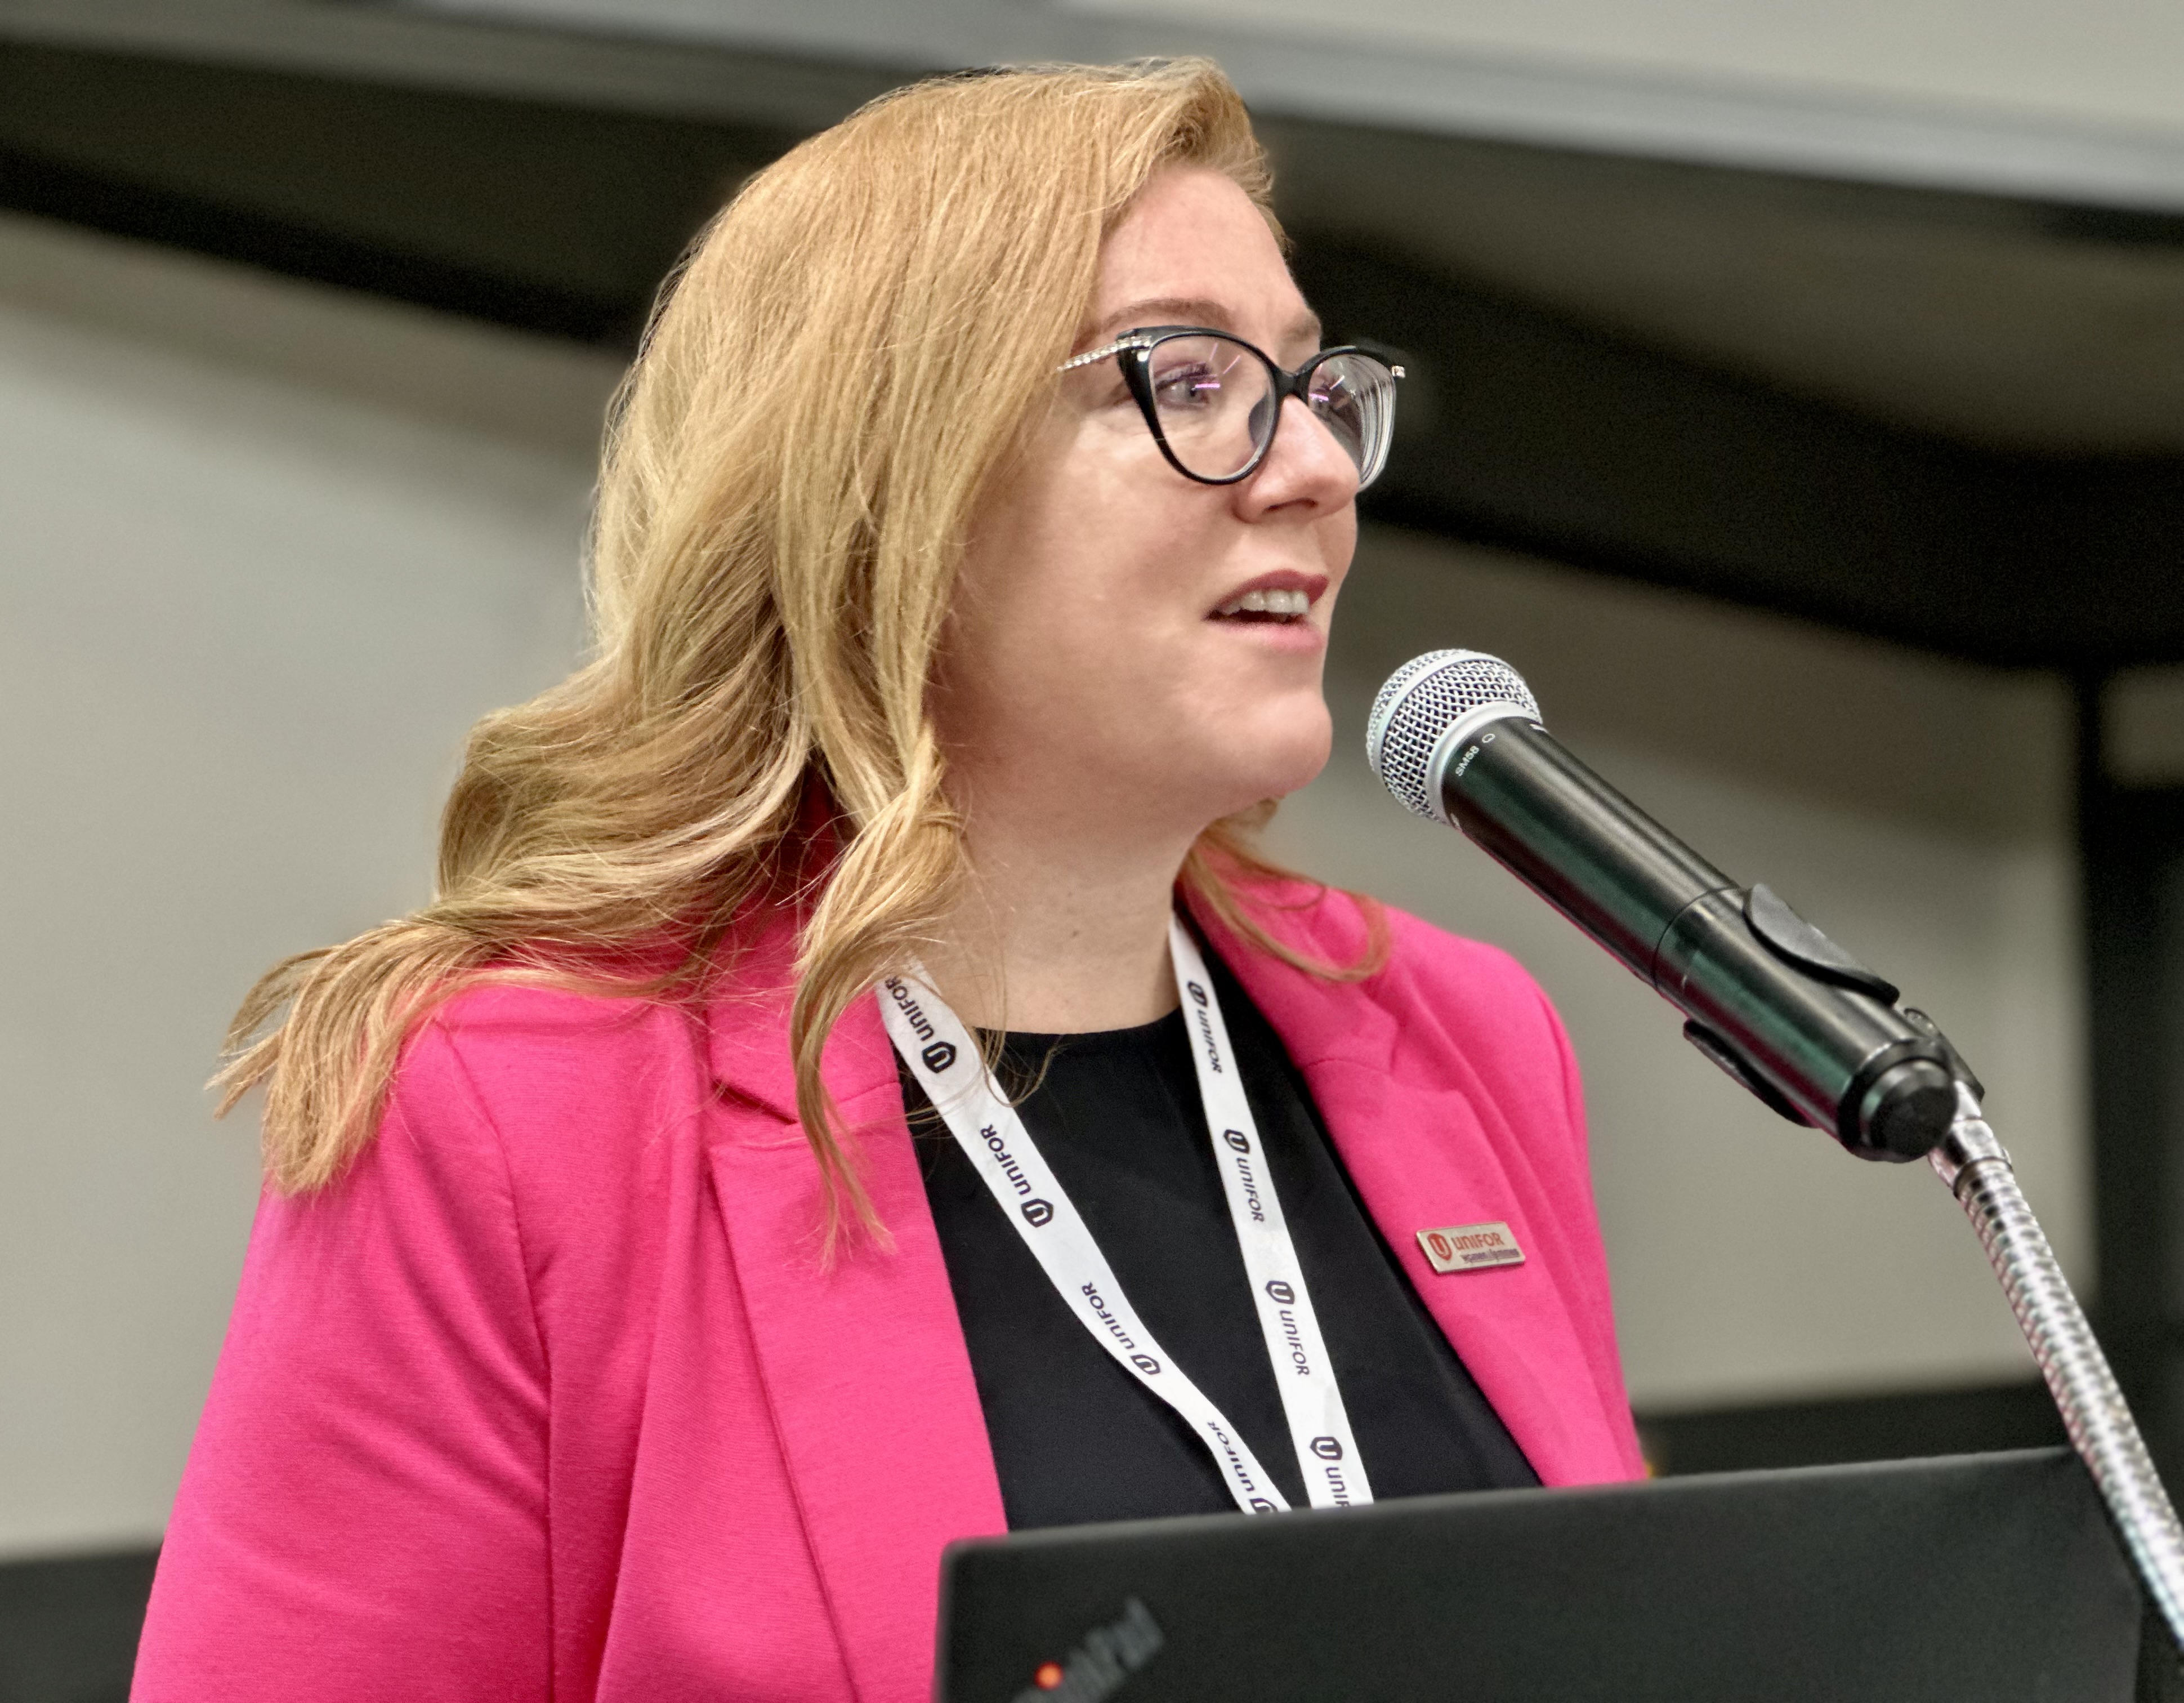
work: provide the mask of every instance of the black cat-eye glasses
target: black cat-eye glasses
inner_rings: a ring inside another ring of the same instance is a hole
[[[1286,398],[1296,396],[1343,448],[1357,468],[1360,489],[1372,483],[1384,466],[1392,428],[1396,385],[1404,370],[1353,346],[1324,349],[1293,371],[1285,371],[1258,348],[1229,334],[1201,327],[1139,327],[1061,365],[1065,372],[1114,358],[1162,455],[1178,472],[1199,483],[1223,485],[1241,482],[1258,469],[1271,449]]]

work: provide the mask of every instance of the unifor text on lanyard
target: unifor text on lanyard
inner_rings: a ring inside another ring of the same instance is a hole
[[[918,974],[886,979],[878,992],[882,1013],[894,1047],[1074,1316],[1114,1360],[1181,1416],[1206,1446],[1240,1507],[1248,1512],[1275,1512],[1289,1505],[1236,1429],[1156,1342],[1125,1294],[1085,1223],[986,1068],[975,1038]],[[1172,963],[1188,1028],[1207,1127],[1301,1471],[1314,1507],[1368,1504],[1372,1494],[1243,1086],[1216,993],[1196,944],[1177,919],[1170,919]]]

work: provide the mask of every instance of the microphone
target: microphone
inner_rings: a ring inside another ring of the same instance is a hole
[[[1897,1008],[1898,991],[1802,919],[1764,885],[1739,886],[1610,786],[1549,734],[1523,678],[1496,657],[1451,649],[1420,656],[1390,677],[1373,705],[1367,734],[1368,760],[1393,795],[1414,813],[1455,826],[1683,1012],[1687,1038],[1704,1054],[1784,1117],[1831,1132],[1851,1153],[1899,1163],[1925,1156],[1958,1117],[1956,1082],[1982,1091],[1959,1055],[1924,1013]]]

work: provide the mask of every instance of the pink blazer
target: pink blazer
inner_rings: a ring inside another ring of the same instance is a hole
[[[930,1695],[939,1550],[950,1539],[1005,1528],[983,1417],[876,1004],[862,1002],[830,1041],[825,1068],[894,1249],[860,1248],[825,1273],[813,1258],[820,1194],[794,1108],[785,1035],[791,924],[784,919],[756,943],[705,1019],[660,1005],[491,987],[455,999],[412,1040],[378,1138],[350,1174],[319,1197],[262,1203],[232,1321],[159,1561],[132,1694],[143,1703],[476,1700],[813,1700],[920,1703]],[[1211,941],[1289,1047],[1359,1190],[1430,1310],[1546,1483],[1626,1479],[1641,1470],[1618,1365],[1571,1051],[1543,994],[1506,956],[1393,913],[1393,961],[1362,986],[1316,980],[1208,926]],[[1437,1276],[1419,1254],[1418,1228],[1506,1220],[1527,1256],[1523,1265]],[[1362,941],[1354,902],[1331,894],[1277,919],[1294,944],[1342,958]]]

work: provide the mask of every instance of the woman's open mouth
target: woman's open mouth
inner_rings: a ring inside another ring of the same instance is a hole
[[[1228,601],[1213,611],[1214,618],[1230,619],[1249,623],[1286,623],[1301,621],[1310,608],[1311,598],[1301,589],[1251,589]]]

